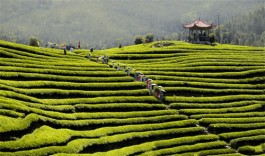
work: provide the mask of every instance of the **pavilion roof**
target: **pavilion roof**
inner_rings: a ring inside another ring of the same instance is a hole
[[[184,28],[191,29],[212,29],[216,26],[212,24],[207,24],[207,23],[203,21],[199,18],[200,19],[198,19],[195,21],[189,24],[183,25]]]

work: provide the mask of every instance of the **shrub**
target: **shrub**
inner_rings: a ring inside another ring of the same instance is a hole
[[[152,34],[147,34],[145,38],[146,39],[146,43],[150,43],[154,41],[154,35]]]
[[[29,45],[32,46],[39,47],[39,42],[37,38],[35,37],[30,37],[30,40]]]
[[[142,44],[144,42],[145,38],[141,35],[137,35],[135,38],[134,43],[137,44]]]
[[[239,150],[240,153],[249,154],[254,154],[255,153],[255,149],[251,148],[251,146],[242,146],[244,147],[240,147]]]
[[[212,34],[211,33],[210,38],[210,39],[211,44],[212,46],[215,41],[215,36],[216,35]]]

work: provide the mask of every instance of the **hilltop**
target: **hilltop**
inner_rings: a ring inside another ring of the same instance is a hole
[[[68,52],[64,56],[62,50],[32,47],[4,41],[0,41],[0,103],[0,155],[78,155],[145,155],[241,155],[245,154],[251,155],[264,153],[265,115],[264,111],[265,89],[265,48],[243,46],[223,45],[210,46],[204,45],[197,45],[175,41],[159,42],[101,50],[96,50],[91,53],[91,60],[87,59],[89,51],[84,49],[77,50],[73,53]],[[133,77],[135,72],[142,72],[148,78],[153,79],[153,83],[161,85],[166,92],[162,102],[154,96],[155,90],[146,89],[146,82],[135,81]],[[97,57],[107,55],[110,60],[108,64],[96,63]],[[119,62],[120,66],[126,65],[126,72],[130,66],[132,71],[129,76],[122,70],[115,70]],[[113,60],[115,68],[112,67]]]

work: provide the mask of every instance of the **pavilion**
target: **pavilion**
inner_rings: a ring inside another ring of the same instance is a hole
[[[188,41],[194,43],[209,43],[210,41],[210,30],[214,28],[216,26],[212,24],[207,24],[207,23],[203,21],[200,18],[195,21],[189,24],[183,25],[184,28],[189,30]]]

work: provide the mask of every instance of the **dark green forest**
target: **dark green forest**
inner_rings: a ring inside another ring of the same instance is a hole
[[[121,44],[126,45],[133,44],[135,35],[145,35],[149,33],[154,34],[156,40],[170,39],[179,40],[186,40],[185,30],[182,28],[182,24],[191,22],[199,17],[210,23],[218,24],[217,18],[218,12],[220,15],[221,33],[222,43],[227,43],[247,45],[263,46],[265,37],[264,26],[265,21],[264,14],[264,0],[167,0],[73,0],[0,0],[0,39],[21,43],[28,44],[30,36],[34,36],[38,38],[42,46],[48,42],[57,43],[76,44],[80,41],[83,47],[106,48],[116,46]],[[217,36],[219,31],[215,31]]]
[[[237,15],[227,22],[225,24],[221,29],[222,30],[222,34],[223,42],[226,43],[242,45],[261,46],[265,46],[265,9],[264,5],[263,5],[254,11],[248,12],[247,14],[243,15]]]

